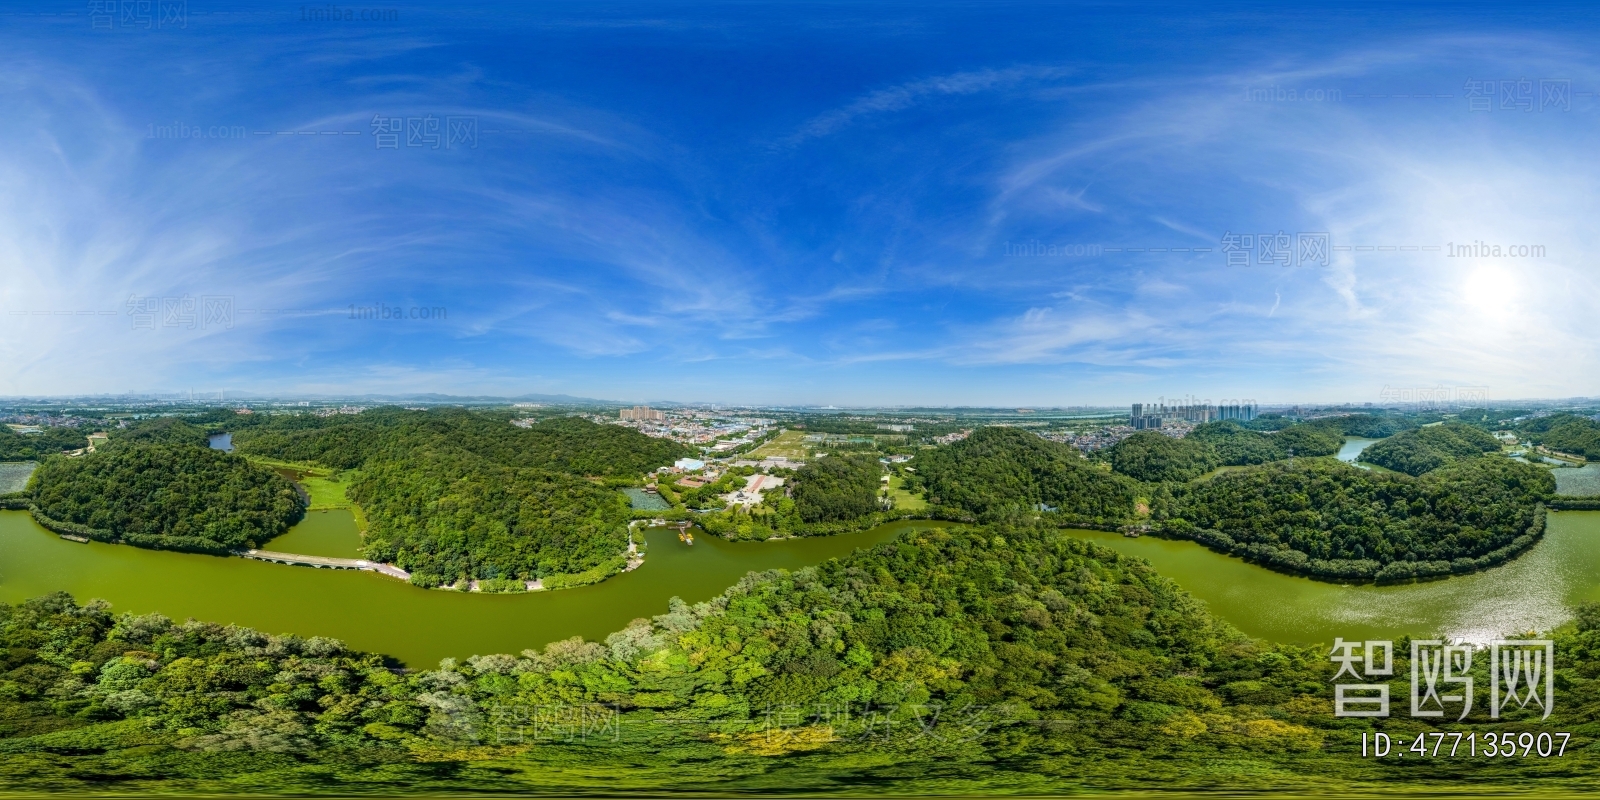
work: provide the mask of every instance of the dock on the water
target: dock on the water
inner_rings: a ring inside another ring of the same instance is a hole
[[[348,559],[297,554],[252,549],[238,553],[244,557],[277,563],[306,566],[329,569],[350,569],[376,572],[403,580],[409,580],[410,573],[389,564],[358,559]]]

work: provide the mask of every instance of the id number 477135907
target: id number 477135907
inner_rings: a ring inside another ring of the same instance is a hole
[[[1371,734],[1362,734],[1361,751],[1362,757],[1402,757],[1409,755],[1428,758],[1441,757],[1562,757],[1572,735],[1566,732],[1473,733],[1451,732],[1420,733],[1413,738],[1379,732]]]

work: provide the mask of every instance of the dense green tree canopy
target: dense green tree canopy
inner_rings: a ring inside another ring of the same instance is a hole
[[[1199,460],[1198,466],[1206,466],[1208,471],[1216,466],[1236,466],[1265,463],[1287,457],[1287,448],[1278,446],[1277,435],[1247,429],[1234,422],[1226,421],[1198,426],[1183,441],[1187,443],[1179,446],[1187,451],[1190,460]],[[1116,447],[1112,447],[1113,465],[1119,455],[1125,463],[1124,469],[1136,469],[1149,466],[1148,459],[1141,461],[1134,458],[1134,453],[1141,449],[1135,446],[1122,453],[1116,452]],[[1164,445],[1151,442],[1159,448]],[[1196,477],[1204,472],[1189,476]]]
[[[1389,473],[1378,473],[1327,460],[1299,462],[1293,468],[1280,464],[1226,474],[1190,485],[1177,496],[1166,528],[1217,547],[1217,539],[1193,534],[1195,529],[1219,532],[1228,539],[1223,546],[1241,545],[1247,554],[1268,551],[1272,565],[1337,577],[1374,577],[1395,562],[1444,562],[1444,567],[1429,568],[1430,573],[1469,571],[1485,565],[1472,561],[1509,547],[1535,527],[1537,505],[1555,492],[1549,471],[1496,455],[1463,460],[1419,478]],[[1364,564],[1329,564],[1325,562],[1360,562]]]
[[[32,499],[39,513],[50,519],[91,529],[112,540],[150,547],[215,551],[255,547],[284,532],[303,515],[305,503],[292,484],[269,469],[253,465],[244,458],[200,447],[132,442],[76,458],[53,457],[40,464],[31,483]]]
[[[35,434],[20,434],[5,426],[0,426],[0,461],[29,461],[38,460],[46,456],[87,447],[87,431],[81,428],[67,427],[47,427]]]
[[[1325,427],[1346,436],[1379,439],[1391,436],[1410,427],[1412,423],[1402,417],[1387,415],[1363,414],[1350,414],[1350,415],[1320,419],[1307,423],[1308,425]]]
[[[116,447],[125,444],[178,444],[199,447],[208,447],[208,432],[206,428],[175,417],[160,417],[134,422],[125,429],[113,429],[109,431],[109,444]]]
[[[1363,451],[1359,460],[1411,475],[1417,476],[1460,460],[1500,450],[1500,442],[1490,434],[1476,427],[1456,422],[1447,422],[1406,431],[1372,445]]]
[[[366,553],[374,559],[390,561],[411,572],[418,585],[464,584],[470,580],[548,580],[554,575],[587,582],[621,570],[626,560],[628,508],[624,495],[581,476],[633,478],[692,452],[680,443],[646,436],[632,429],[569,417],[550,418],[527,428],[512,425],[508,415],[455,409],[414,411],[387,408],[331,417],[285,416],[237,433],[233,441],[240,452],[358,470],[348,494],[365,509],[369,525]]]
[[[1294,420],[1282,414],[1268,413],[1259,416],[1252,420],[1240,424],[1247,429],[1259,431],[1274,431],[1283,429],[1295,424]]]
[[[1175,438],[1156,431],[1141,431],[1131,435],[1109,448],[1105,454],[1116,472],[1146,482],[1177,481],[1188,481],[1215,469],[1220,463],[1215,449],[1202,439]]]
[[[1260,464],[1296,456],[1307,457],[1333,455],[1343,443],[1343,434],[1337,425],[1312,423],[1287,425],[1264,432],[1250,429],[1231,420],[1197,426],[1181,440],[1156,431],[1137,432],[1107,450],[1106,456],[1117,472],[1148,482],[1189,481],[1218,467]]]
[[[1600,423],[1590,418],[1573,415],[1555,415],[1549,417],[1542,431],[1532,432],[1532,438],[1539,444],[1556,451],[1582,456],[1590,461],[1600,461]]]
[[[1032,512],[1040,503],[1073,516],[1119,520],[1133,513],[1134,489],[1129,480],[1096,469],[1071,446],[1045,440],[1032,433],[1009,427],[986,427],[951,445],[921,452],[914,460],[916,474],[930,502],[971,512],[984,519],[998,519],[1021,511]]]
[[[628,503],[620,492],[574,476],[532,468],[503,466],[464,458],[459,453],[419,450],[406,461],[377,461],[361,471],[348,491],[351,498],[361,504],[369,523],[367,550],[369,557],[392,563],[413,573],[412,582],[428,587],[475,579],[512,579],[523,581],[597,569],[607,574],[621,570],[627,543]]]
[[[1335,426],[1323,426],[1311,423],[1288,427],[1271,434],[1269,438],[1276,452],[1281,454],[1275,461],[1292,455],[1296,457],[1307,457],[1328,456],[1337,454],[1345,439],[1341,429]]]
[[[811,460],[795,473],[793,492],[795,510],[804,523],[820,523],[854,519],[872,514],[878,508],[877,495],[883,470],[875,457],[864,455],[836,455]]]
[[[1249,430],[1231,420],[1197,426],[1184,440],[1193,458],[1204,455],[1198,445],[1208,445],[1215,456],[1203,458],[1203,462],[1215,466],[1240,466],[1266,463],[1295,456],[1304,457],[1325,456],[1337,453],[1343,442],[1343,430],[1338,424],[1319,423],[1297,424],[1268,433]],[[1148,468],[1148,461],[1136,462],[1131,468]],[[1113,447],[1113,464],[1118,455]],[[1162,480],[1173,480],[1178,478],[1158,478]]]
[[[311,428],[289,427],[317,417],[285,417],[286,422],[238,432],[233,435],[234,448],[239,452],[288,461],[314,463],[340,469],[358,468],[372,455],[383,430],[375,425],[349,422],[347,417],[342,417],[335,423]]]
[[[649,437],[627,427],[597,424],[577,417],[552,417],[527,428],[512,425],[506,415],[455,409],[416,411],[386,408],[370,410],[358,415],[337,415],[329,417],[285,416],[240,432],[233,441],[239,451],[292,461],[308,461],[341,468],[356,468],[370,460],[403,460],[419,450],[441,451],[452,450],[503,466],[535,468],[576,475],[634,476],[668,464],[693,452],[689,448],[671,440]]]
[[[1569,412],[1545,413],[1539,415],[1531,415],[1526,419],[1516,425],[1516,429],[1519,434],[1534,436],[1545,433],[1555,428],[1579,421],[1588,419]]]
[[[1440,772],[1407,768],[1405,759],[1353,758],[1351,740],[1396,721],[1333,718],[1328,646],[1270,646],[1241,636],[1144,563],[1056,531],[1027,527],[920,531],[811,569],[753,574],[714,600],[692,606],[679,602],[596,643],[573,639],[512,655],[484,655],[402,675],[329,639],[276,636],[210,623],[110,613],[104,604],[75,605],[65,594],[0,607],[0,774],[11,789],[102,789],[113,777],[121,790],[461,791],[591,791],[602,773],[608,788],[772,791],[862,785],[877,791],[987,789],[1058,794],[1089,787],[1256,786],[1400,783],[1437,790]],[[1600,705],[1600,609],[1585,607],[1574,626],[1554,633],[1561,702],[1542,725],[1539,709],[1511,710],[1492,723],[1480,701],[1467,721],[1408,719],[1406,733],[1457,730],[1478,733],[1478,756],[1448,762],[1452,780],[1507,781],[1588,773],[1595,756],[1577,738],[1564,759],[1484,758],[1486,734],[1506,730],[1588,730]],[[1404,697],[1410,665],[1406,648],[1395,648],[1391,695]],[[1488,685],[1487,658],[1475,658],[1471,670],[1481,691]]]

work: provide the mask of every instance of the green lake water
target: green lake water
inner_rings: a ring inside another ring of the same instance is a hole
[[[1497,568],[1443,580],[1385,586],[1332,584],[1274,572],[1206,549],[1195,543],[1150,537],[1128,538],[1116,533],[1084,531],[1077,534],[1118,551],[1147,559],[1156,569],[1207,603],[1212,611],[1250,635],[1283,642],[1330,642],[1335,638],[1397,638],[1404,635],[1440,635],[1482,642],[1512,633],[1548,629],[1567,621],[1575,604],[1600,599],[1600,512],[1562,512],[1549,514],[1547,536],[1519,558]]]
[[[698,534],[692,547],[679,541],[674,528],[634,532],[647,541],[647,558],[640,568],[591,586],[557,591],[499,595],[425,590],[376,573],[298,567],[243,559],[149,550],[122,545],[71,543],[39,527],[25,512],[0,511],[0,601],[15,602],[61,589],[83,601],[104,597],[118,610],[238,624],[269,632],[332,636],[358,649],[390,654],[412,666],[429,667],[442,658],[521,650],[576,635],[599,640],[636,618],[665,613],[671,596],[695,603],[716,596],[751,570],[800,568],[888,540],[901,531],[933,523],[895,523],[858,534],[765,542],[732,542]],[[349,511],[312,512],[294,529],[270,543],[273,549],[328,555],[357,541],[356,527]]]
[[[309,511],[303,520],[288,531],[265,544],[262,549],[286,553],[339,558],[361,558],[362,539],[351,512],[347,510]]]
[[[622,490],[629,499],[630,505],[634,510],[663,510],[670,509],[671,505],[657,494],[651,493],[635,487],[629,487]]]
[[[21,491],[25,488],[28,481],[37,466],[36,462],[0,462],[0,493],[7,493]]]
[[[1342,461],[1354,463],[1361,452],[1378,441],[1377,439],[1353,438],[1347,438],[1344,442],[1336,457]]]
[[[1566,495],[1600,495],[1600,463],[1589,463],[1577,468],[1559,468],[1552,471],[1558,487],[1558,493]]]
[[[575,635],[598,640],[637,617],[665,613],[670,596],[696,602],[713,597],[751,570],[804,567],[884,541],[909,528],[931,526],[930,522],[897,522],[858,534],[766,542],[733,543],[701,533],[692,547],[679,541],[674,528],[636,531],[647,543],[647,559],[640,568],[586,588],[512,595],[486,595],[422,589],[373,573],[313,569],[245,560],[65,541],[37,526],[25,512],[0,512],[0,601],[13,602],[61,589],[82,599],[106,598],[120,611],[151,612],[243,625],[271,632],[333,636],[356,648],[390,654],[413,666],[430,666],[441,658],[518,651]],[[1146,560],[1248,635],[1286,642],[1327,642],[1335,638],[1397,638],[1404,635],[1440,635],[1478,641],[1563,624],[1576,604],[1600,598],[1600,512],[1552,512],[1546,537],[1517,560],[1492,570],[1438,581],[1390,586],[1342,586],[1276,573],[1188,542],[1087,531],[1068,532]],[[291,531],[268,544],[271,549],[318,555],[351,556],[360,542],[349,511],[312,512]]]

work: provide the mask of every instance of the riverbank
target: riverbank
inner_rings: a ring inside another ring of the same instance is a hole
[[[889,540],[913,524],[896,523],[861,533],[770,542],[734,543],[697,533],[693,547],[678,541],[674,528],[635,529],[649,556],[641,566],[595,584],[562,590],[512,593],[429,591],[371,572],[291,567],[240,558],[221,558],[100,543],[82,544],[66,541],[37,525],[24,511],[0,511],[0,600],[16,602],[62,589],[82,598],[105,598],[120,612],[161,613],[180,620],[189,617],[242,625],[277,633],[335,637],[358,649],[391,654],[410,666],[429,667],[441,658],[520,650],[577,635],[599,640],[635,619],[665,613],[671,596],[693,603],[715,597],[750,571],[800,568]]]
[[[1486,570],[1434,580],[1384,584],[1340,584],[1287,574],[1217,552],[1189,540],[1152,537],[1129,538],[1115,532],[1077,530],[1070,533],[1150,562],[1152,566],[1208,605],[1214,613],[1247,634],[1279,643],[1318,643],[1344,639],[1398,639],[1404,636],[1459,637],[1479,643],[1532,630],[1549,630],[1567,622],[1578,604],[1600,600],[1600,511],[1549,512],[1545,535],[1517,559]]]

